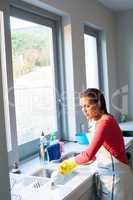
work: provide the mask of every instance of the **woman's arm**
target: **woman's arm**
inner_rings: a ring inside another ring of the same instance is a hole
[[[99,121],[96,126],[96,130],[95,131],[94,136],[91,143],[87,149],[75,157],[75,159],[76,163],[80,164],[88,162],[92,160],[101,146],[102,146],[107,137],[107,136],[111,131],[111,121],[108,119],[104,119],[100,121]]]

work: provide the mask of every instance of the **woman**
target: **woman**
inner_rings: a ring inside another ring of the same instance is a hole
[[[102,93],[97,89],[92,88],[81,92],[80,97],[80,102],[81,108],[87,120],[91,123],[92,129],[94,131],[92,140],[90,144],[86,150],[72,159],[66,160],[59,165],[59,169],[60,173],[65,174],[69,173],[76,167],[81,164],[91,161],[96,155],[95,168],[95,173],[99,181],[97,185],[101,187],[97,187],[97,199],[106,200],[133,200],[133,178],[132,173],[128,165],[128,161],[126,155],[122,134],[120,129],[116,121],[112,115],[108,114],[104,97]]]

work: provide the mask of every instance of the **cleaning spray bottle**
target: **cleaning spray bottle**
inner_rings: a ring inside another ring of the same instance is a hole
[[[48,161],[49,160],[48,157],[47,144],[47,140],[44,134],[44,132],[42,132],[40,138],[40,142],[39,155],[41,161],[44,162]]]

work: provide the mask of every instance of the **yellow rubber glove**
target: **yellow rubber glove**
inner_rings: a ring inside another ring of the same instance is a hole
[[[59,163],[58,169],[61,174],[66,175],[75,169],[78,165],[75,161],[73,157],[72,159],[64,160],[60,165]]]

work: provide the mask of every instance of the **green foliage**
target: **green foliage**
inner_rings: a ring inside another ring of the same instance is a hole
[[[40,49],[44,48],[48,49],[49,47],[49,36],[48,32],[43,29],[34,28],[34,30],[32,27],[31,31],[29,28],[29,31],[26,29],[19,31],[12,31],[12,44],[13,52],[18,54],[22,54],[28,49]]]
[[[33,68],[37,66],[45,66],[50,65],[50,40],[51,40],[49,32],[44,26],[40,27],[38,26],[36,27],[32,27],[15,30],[12,30],[11,36],[12,40],[12,46],[13,60],[14,74],[15,78],[16,78],[30,71],[32,71]]]
[[[44,59],[36,59],[35,64],[35,66],[41,66],[39,67],[43,66],[47,66],[50,65],[50,61],[47,59],[48,60]]]

